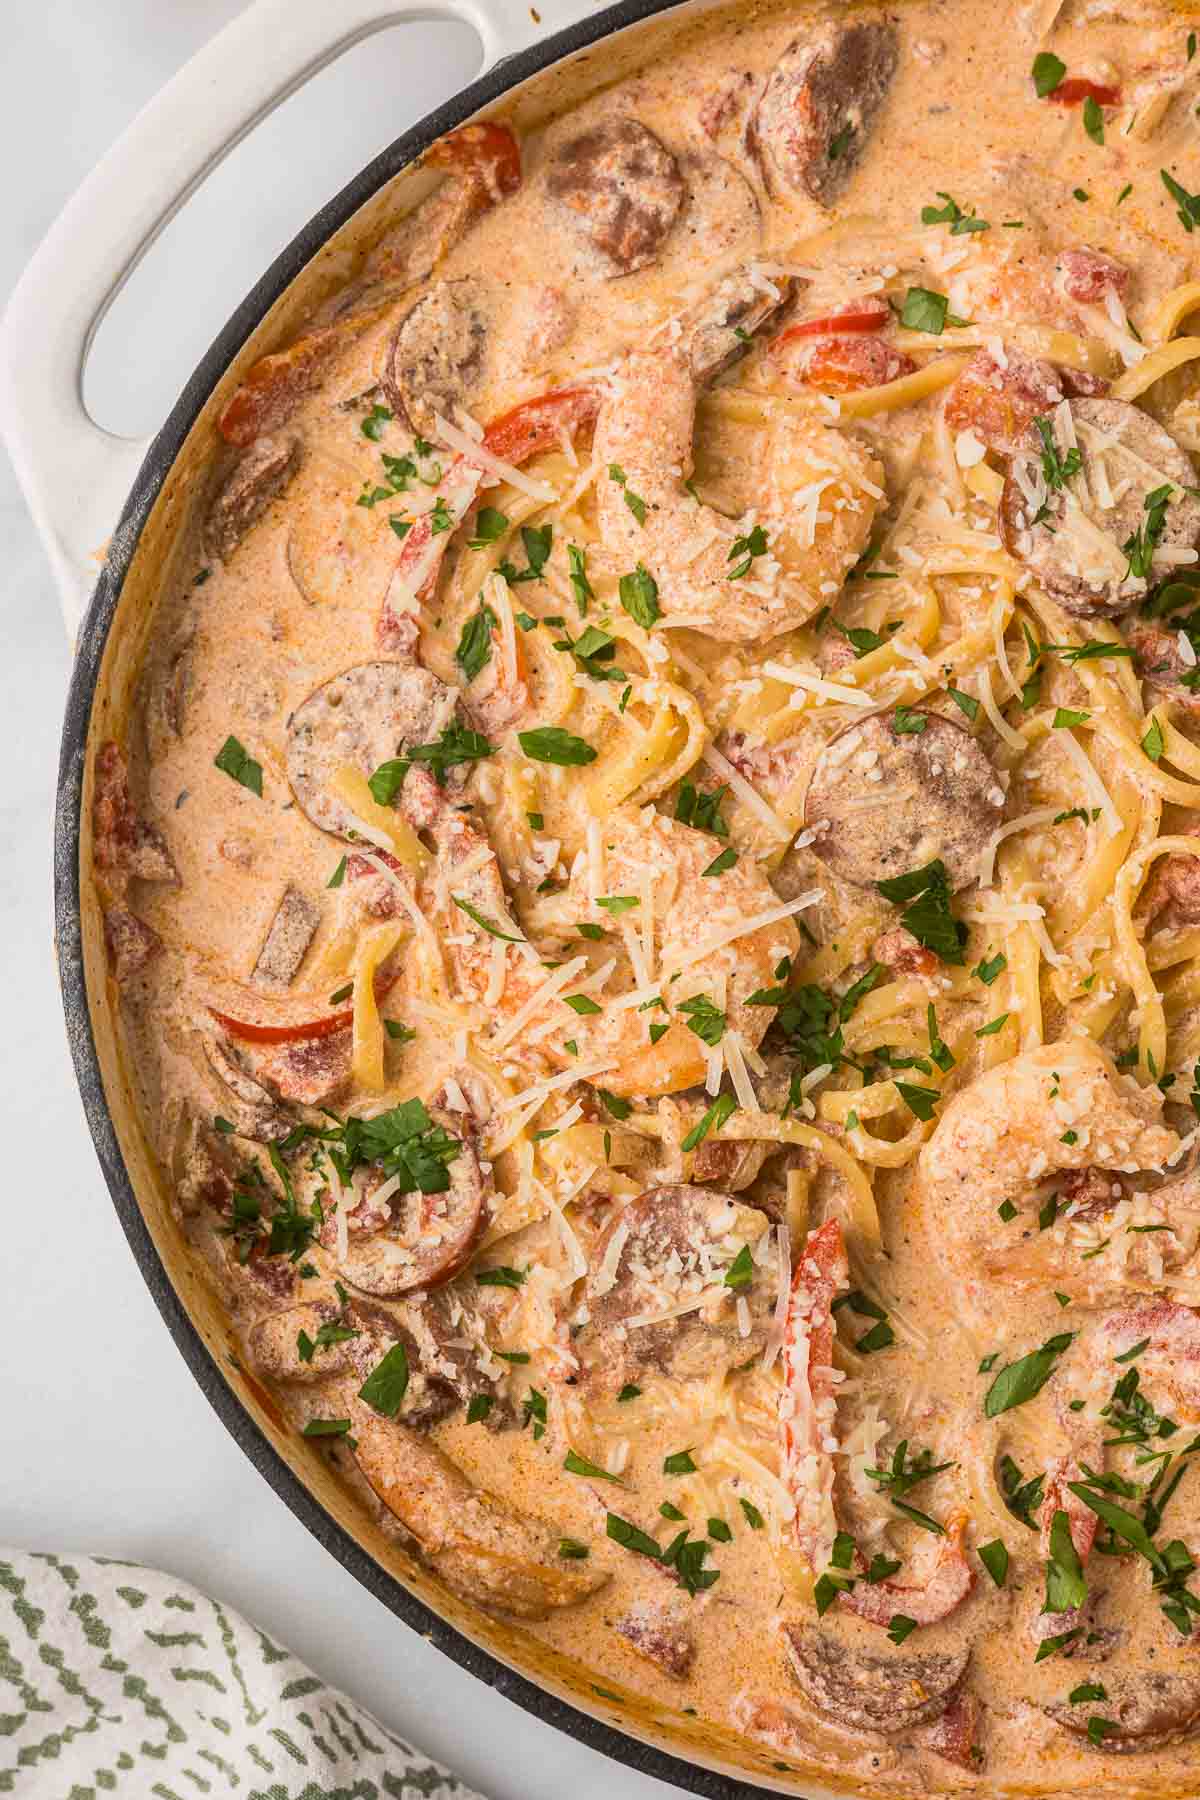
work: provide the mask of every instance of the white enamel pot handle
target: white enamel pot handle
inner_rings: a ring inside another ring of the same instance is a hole
[[[96,552],[107,541],[147,448],[147,441],[118,438],[94,425],[82,402],[82,369],[100,320],[123,283],[160,230],[218,162],[270,111],[352,43],[405,19],[458,18],[474,26],[483,42],[483,69],[593,10],[588,0],[538,0],[538,20],[526,0],[255,0],[198,53],[140,113],[61,212],[14,291],[0,328],[0,416],[20,483],[52,564],[68,628],[74,634],[97,574]]]

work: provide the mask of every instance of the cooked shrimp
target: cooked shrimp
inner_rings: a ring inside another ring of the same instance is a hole
[[[1164,1266],[1176,1269],[1195,1251],[1197,1199],[1189,1179],[1134,1196],[1122,1177],[1162,1173],[1179,1150],[1180,1139],[1161,1122],[1162,1100],[1158,1091],[1119,1074],[1108,1054],[1086,1039],[1042,1046],[982,1075],[950,1101],[919,1159],[916,1188],[945,1268],[982,1304],[990,1304],[987,1283],[997,1276],[1024,1286],[1054,1284],[1085,1304],[1100,1304],[1134,1290],[1152,1290]],[[1118,1208],[1142,1224],[1141,1210],[1171,1227],[1163,1233],[1131,1235]],[[1084,1193],[1075,1198],[1080,1170],[1093,1173]]]
[[[448,1343],[436,1342],[431,1360],[419,1324],[409,1313],[400,1324],[383,1310],[355,1303],[340,1313],[330,1303],[290,1307],[259,1322],[250,1336],[250,1351],[258,1366],[278,1380],[315,1386],[324,1393],[313,1411],[350,1417],[353,1432],[347,1439],[360,1470],[382,1503],[418,1542],[429,1562],[452,1588],[479,1604],[517,1618],[536,1619],[586,1598],[609,1579],[606,1573],[564,1565],[558,1553],[559,1533],[535,1519],[510,1509],[479,1488],[426,1436],[426,1430],[457,1405],[455,1365],[447,1356]],[[360,1388],[388,1351],[405,1347],[405,1374],[397,1413],[383,1416],[361,1396]],[[335,1318],[348,1319],[350,1335],[325,1349],[318,1329]],[[307,1358],[292,1347],[309,1335]]]
[[[478,829],[448,811],[434,832],[439,854],[423,902],[451,960],[460,997],[486,1007],[494,1022],[490,1047],[518,1060],[542,1057],[553,1067],[603,1069],[603,1085],[620,1096],[669,1094],[704,1082],[712,1068],[722,1068],[722,1045],[734,1044],[733,1054],[756,1050],[770,1020],[770,1008],[747,1005],[751,993],[771,985],[777,964],[800,945],[790,913],[801,910],[808,897],[781,904],[761,868],[745,860],[706,876],[722,847],[718,840],[653,811],[628,807],[615,812],[576,860],[569,886],[554,904],[554,926],[543,912],[544,927],[573,939],[566,957],[556,953],[548,970],[512,915],[495,855]],[[605,933],[600,939],[574,939],[580,921]]]
[[[822,1573],[830,1561],[836,1527],[833,1453],[837,1446],[837,1376],[833,1366],[834,1327],[832,1309],[838,1295],[849,1286],[849,1271],[841,1225],[831,1220],[810,1235],[795,1270],[784,1342],[784,1387],[780,1403],[780,1440],[782,1472],[796,1506],[794,1530],[799,1549],[815,1575]],[[894,1615],[902,1614],[925,1626],[946,1618],[971,1591],[975,1579],[964,1550],[966,1514],[954,1513],[916,1582],[855,1582],[841,1592],[841,1603],[868,1622],[887,1629]],[[853,1568],[860,1577],[867,1572],[867,1560],[856,1549]]]
[[[866,546],[882,491],[883,469],[867,451],[832,427],[795,416],[771,422],[767,465],[755,473],[763,502],[740,520],[728,519],[689,493],[696,402],[704,376],[694,349],[702,333],[684,327],[674,340],[629,352],[612,378],[596,423],[595,456],[610,477],[597,484],[598,521],[608,555],[625,571],[643,566],[657,583],[659,606],[666,617],[729,642],[758,642],[805,623],[835,593]]]
[[[597,835],[597,843],[578,858],[562,905],[565,918],[598,923],[608,934],[592,951],[603,965],[616,956],[616,967],[595,992],[596,1013],[556,1004],[564,1019],[545,1046],[564,1068],[576,1059],[565,1041],[577,1044],[578,1056],[611,1064],[603,1084],[618,1095],[662,1095],[703,1082],[712,1065],[721,1066],[722,1046],[755,1052],[766,1030],[771,1009],[746,1004],[752,993],[771,984],[777,963],[797,950],[800,936],[761,868],[744,857],[720,873],[706,874],[723,847],[717,839],[649,809],[626,807],[612,814]],[[805,895],[789,906],[801,911]]]

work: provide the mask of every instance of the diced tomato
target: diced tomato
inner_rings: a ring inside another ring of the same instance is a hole
[[[261,433],[275,428],[286,420],[338,346],[350,336],[355,326],[354,321],[343,325],[330,325],[303,336],[284,350],[265,356],[254,363],[220,415],[218,427],[224,440],[238,447],[248,447]]]
[[[600,398],[598,388],[582,386],[557,390],[520,404],[490,423],[485,432],[482,444],[492,455],[516,465],[559,446],[563,432],[570,434],[595,418]]]
[[[353,1008],[348,1008],[314,1019],[271,1023],[241,1020],[210,1006],[210,1014],[224,1032],[245,1042],[272,1045],[295,1043],[322,1039],[349,1029],[353,1022]],[[375,986],[376,1000],[381,999],[396,979],[395,974],[381,972],[376,977]]]
[[[910,358],[879,338],[859,335],[810,338],[794,346],[787,373],[801,384],[818,388],[829,394],[846,393],[883,385],[913,371],[915,365]]]
[[[226,441],[239,447],[249,446],[261,433],[275,428],[287,419],[339,349],[378,317],[381,310],[374,306],[307,333],[286,348],[257,360],[223,409],[217,426]],[[473,198],[461,216],[460,230],[518,188],[522,177],[520,147],[508,127],[489,122],[466,126],[437,141],[426,154],[426,162],[464,180]]]
[[[1121,96],[1119,88],[1093,82],[1085,78],[1073,78],[1067,77],[1046,98],[1060,105],[1076,105],[1090,98],[1100,106],[1113,107],[1120,104]]]
[[[1055,367],[1041,360],[1029,357],[1009,345],[1003,365],[987,351],[976,351],[948,393],[944,411],[945,422],[952,431],[970,430],[990,449],[1012,455],[1022,444],[1034,417],[1048,414],[1063,400],[1063,388]]]
[[[507,197],[519,188],[522,173],[520,149],[514,134],[508,127],[489,122],[466,125],[438,140],[426,154],[425,161],[466,176],[479,175],[497,197]]]
[[[1116,259],[1084,246],[1063,250],[1057,258],[1063,272],[1063,289],[1073,299],[1084,304],[1102,304],[1110,292],[1122,297],[1129,284],[1131,271]]]
[[[278,1044],[323,1038],[349,1028],[353,1020],[353,1012],[350,1008],[316,1019],[297,1023],[269,1025],[240,1020],[210,1007],[212,1016],[219,1026],[230,1035],[246,1042],[268,1044]]]
[[[772,341],[771,349],[776,351],[797,338],[849,332],[872,332],[882,329],[889,321],[892,315],[886,301],[877,296],[867,296],[852,302],[839,312],[794,324],[781,333]]]

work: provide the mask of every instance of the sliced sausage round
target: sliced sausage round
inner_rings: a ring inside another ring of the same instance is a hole
[[[938,1719],[958,1692],[967,1668],[970,1651],[897,1655],[870,1654],[853,1649],[817,1626],[785,1623],[782,1627],[788,1670],[807,1700],[821,1712],[852,1729],[893,1733]]]
[[[299,439],[270,435],[261,437],[243,454],[213,501],[205,524],[203,536],[206,552],[221,560],[227,560],[273,499],[283,492],[299,466],[300,446]]]
[[[754,1248],[769,1227],[764,1213],[742,1206],[725,1192],[683,1184],[650,1189],[627,1204],[596,1241],[586,1291],[589,1320],[573,1343],[589,1383],[616,1390],[649,1366],[680,1379],[707,1374],[723,1353],[734,1363],[745,1362],[761,1351],[776,1299],[775,1263],[747,1270],[746,1282],[724,1280],[741,1251]],[[704,1294],[704,1305],[672,1315],[681,1302]],[[748,1314],[739,1319],[736,1297],[748,1300]]]
[[[434,282],[399,323],[389,343],[383,377],[383,387],[393,411],[422,437],[437,438],[436,415],[454,421],[456,406],[469,407],[482,379],[488,337],[488,322],[481,303],[479,284],[468,277],[459,280]]]
[[[811,847],[840,878],[863,887],[919,869],[936,860],[942,860],[952,889],[966,886],[977,877],[980,852],[1001,821],[1005,796],[992,764],[976,740],[960,725],[931,711],[898,710],[857,721],[830,740],[816,759],[805,802],[805,825],[815,833]]]
[[[773,178],[788,191],[804,195],[824,207],[832,206],[843,190],[864,149],[897,67],[898,49],[895,25],[879,16],[847,22],[832,21],[788,47],[771,74],[753,119],[753,140],[769,187]]]
[[[755,283],[745,268],[739,267],[726,274],[681,321],[682,337],[695,382],[705,385],[745,354],[750,340],[790,303],[796,285],[785,276],[765,285]]]
[[[1174,698],[1187,711],[1194,714],[1200,710],[1200,679],[1195,661],[1189,661],[1180,642],[1181,633],[1190,642],[1185,613],[1181,617],[1148,619],[1131,615],[1122,625],[1123,634],[1134,655],[1134,665],[1139,675],[1157,690]],[[1189,601],[1200,602],[1200,590],[1190,589]]]
[[[329,782],[342,767],[354,767],[369,776],[382,764],[399,756],[403,746],[435,741],[454,716],[455,693],[425,669],[410,663],[370,662],[354,666],[319,686],[293,713],[287,724],[287,772],[293,794],[308,818],[321,829],[349,839],[355,830],[349,810],[329,789]]]
[[[372,1190],[363,1189],[363,1212],[377,1228],[361,1235],[351,1230],[347,1254],[336,1261],[345,1280],[365,1292],[386,1298],[443,1284],[459,1271],[470,1257],[488,1220],[487,1188],[474,1145],[462,1132],[462,1116],[430,1108],[431,1121],[458,1141],[458,1152],[448,1167],[449,1186],[440,1193],[397,1193],[378,1214],[371,1210]]]
[[[684,185],[675,157],[646,126],[630,116],[603,120],[568,139],[558,150],[546,174],[546,191],[562,208],[565,219],[591,252],[604,275],[612,277],[628,274],[655,261],[683,203]]]
[[[713,260],[737,253],[752,254],[762,240],[762,207],[748,178],[727,158],[711,153],[687,154],[681,164],[686,197],[678,222],[678,236],[700,257]]]
[[[223,1085],[221,1112],[228,1115],[238,1135],[263,1143],[278,1142],[287,1136],[296,1122],[280,1104],[277,1098],[242,1066],[227,1041],[216,1031],[202,1030],[200,1036],[205,1056],[213,1073]]]
[[[1088,1739],[1092,1747],[1108,1754],[1129,1754],[1162,1748],[1194,1735],[1200,1728],[1200,1674],[1175,1675],[1146,1669],[1127,1675],[1104,1675],[1105,1700],[1101,1703],[1056,1703],[1045,1707],[1048,1714],[1071,1735]],[[1088,1738],[1088,1721],[1099,1714],[1113,1727],[1098,1738]]]
[[[1065,444],[1061,414],[1043,422],[1043,430],[1053,434],[1053,457],[1033,424],[1021,451],[1012,457],[999,507],[999,531],[1006,547],[1067,610],[1080,615],[1115,615],[1130,607],[1177,564],[1170,553],[1194,551],[1200,538],[1200,501],[1183,491],[1197,483],[1191,458],[1164,427],[1133,404],[1110,398],[1083,398],[1068,402],[1075,445]],[[1079,472],[1067,477],[1061,466],[1078,451]],[[1166,491],[1165,511],[1153,502]]]

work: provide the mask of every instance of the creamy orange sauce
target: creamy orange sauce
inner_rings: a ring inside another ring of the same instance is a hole
[[[481,201],[462,166],[307,329],[324,336],[234,448],[219,439],[190,581],[162,598],[124,751],[131,801],[111,771],[97,859],[129,1053],[182,1229],[223,1294],[251,1364],[369,1506],[453,1586],[580,1660],[602,1690],[629,1689],[756,1742],[767,1773],[860,1793],[1189,1793],[1200,1711],[1196,1641],[1163,1611],[1146,1556],[1103,1554],[1067,1485],[1108,1470],[1107,1497],[1142,1517],[1152,1474],[1185,1471],[1154,1542],[1200,1553],[1193,1343],[1200,1208],[1185,1147],[1200,1034],[1200,912],[1188,878],[1200,763],[1188,598],[1142,606],[1195,562],[1196,372],[1195,203],[1195,48],[1184,13],[1105,5],[994,7],[903,6],[878,53],[879,109],[821,112],[802,49],[845,32],[804,12],[725,19],[520,142],[520,185],[489,163]],[[448,1190],[421,1193],[411,1168],[316,1136],[417,1099],[449,1142]],[[864,1656],[869,1722],[790,1668],[785,1626]],[[872,1561],[899,1564],[891,1632],[827,1591],[830,1560],[861,1603]],[[1112,1390],[1140,1362],[1158,1421],[1115,1450]],[[1037,1391],[988,1415],[996,1374],[1050,1343]],[[915,923],[888,881],[938,859],[950,876]],[[494,422],[566,390],[535,456]],[[408,1392],[375,1405],[358,1390],[393,1344],[406,1346]],[[935,1556],[962,1588],[942,1616],[912,1624]],[[821,1302],[812,1233],[833,1225],[849,1265]],[[1055,57],[1092,102],[1037,94],[1033,58]],[[901,1445],[939,1470],[900,1488],[882,1478]],[[663,1246],[635,1210],[657,1193],[681,1232]],[[228,497],[275,445],[253,518]],[[404,755],[475,731],[464,762]],[[1051,1545],[1053,1494],[1084,1555]],[[687,1531],[691,1577],[653,1555]],[[1087,1603],[1044,1615],[1049,1579]],[[805,164],[789,134],[799,119],[818,145]],[[834,1376],[820,1361],[834,1297]],[[1167,482],[1165,525],[1145,497]]]

